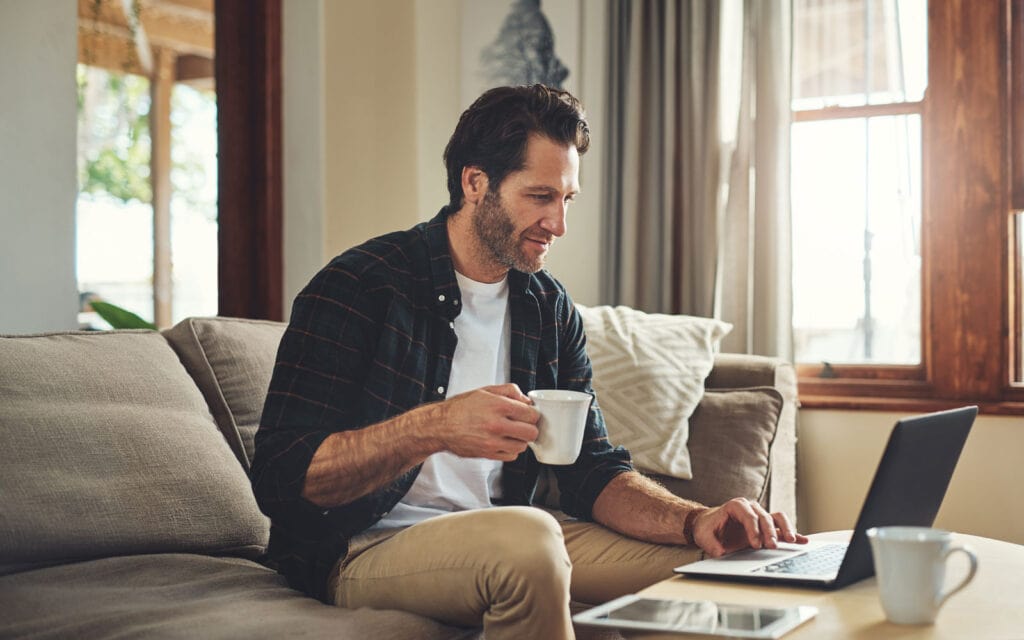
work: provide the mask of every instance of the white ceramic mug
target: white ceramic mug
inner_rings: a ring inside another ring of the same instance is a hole
[[[949,597],[965,587],[973,578],[977,569],[977,556],[971,548],[954,542],[950,532],[924,527],[894,527],[871,528],[866,532],[871,545],[881,604],[889,621],[902,624],[933,624],[940,608]],[[946,564],[949,557],[956,552],[964,553],[970,563],[967,575],[954,587],[944,590]]]
[[[593,398],[591,394],[575,391],[551,389],[553,390],[533,390],[527,394],[541,415],[538,425],[539,434],[536,440],[529,444],[539,462],[555,465],[571,465],[579,455],[589,409]]]

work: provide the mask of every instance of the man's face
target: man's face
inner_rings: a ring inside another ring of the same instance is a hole
[[[497,191],[491,185],[477,209],[473,219],[473,227],[484,260],[501,269],[515,269],[529,274],[542,269],[547,252],[555,238],[565,234],[567,208],[579,190],[578,175],[579,157],[574,145],[563,146],[541,136],[531,134],[527,146],[524,168],[505,177]]]

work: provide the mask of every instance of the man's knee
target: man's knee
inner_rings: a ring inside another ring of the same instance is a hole
[[[523,562],[530,562],[533,558],[557,560],[559,564],[569,565],[569,558],[565,546],[563,532],[557,520],[548,513],[540,509],[529,507],[508,507],[501,510],[501,518],[493,541],[496,548],[503,556],[517,559]]]
[[[508,583],[540,585],[544,584],[554,588],[568,587],[571,569],[571,563],[565,547],[562,530],[556,519],[542,510],[530,507],[508,507],[487,511],[493,521],[486,542],[490,548],[492,577]]]

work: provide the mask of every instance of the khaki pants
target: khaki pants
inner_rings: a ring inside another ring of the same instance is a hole
[[[638,590],[672,575],[672,568],[698,558],[701,552],[695,548],[650,544],[627,538],[596,524],[567,520],[561,522],[544,510],[531,507],[499,507],[439,516],[405,529],[371,533],[355,539],[347,557],[340,562],[331,576],[329,589],[337,606],[406,610],[450,624],[470,627],[483,625],[488,640],[507,638],[573,638],[569,601],[595,605]]]

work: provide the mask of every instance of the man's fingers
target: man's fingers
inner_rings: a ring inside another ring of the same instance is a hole
[[[523,393],[516,383],[507,383],[505,384],[483,387],[486,391],[527,404],[531,404],[533,402]]]
[[[518,385],[511,384],[495,385],[483,388],[483,390],[501,397],[496,399],[500,404],[497,410],[501,415],[510,420],[534,425],[539,421],[540,415],[539,411],[532,405],[532,401],[520,391]]]
[[[778,540],[775,523],[770,515],[759,505],[755,504],[753,507],[758,516],[759,530],[761,536],[763,547],[771,549],[776,549]]]
[[[792,543],[797,541],[797,533],[787,515],[781,512],[772,513],[772,518],[778,531],[780,538],[785,541]]]
[[[782,512],[777,512],[772,514],[773,520],[775,521],[780,537],[787,542],[800,544],[804,544],[810,541],[808,537],[799,533],[793,525],[788,516]]]
[[[754,549],[759,549],[765,546],[769,546],[770,536],[764,532],[769,529],[774,536],[775,526],[760,507],[743,498],[737,498],[727,503],[727,512],[731,518],[741,525],[744,529],[749,546]]]
[[[505,450],[499,450],[490,458],[505,462],[509,462],[515,460],[518,456],[520,452]]]
[[[707,555],[713,558],[717,558],[722,556],[729,551],[715,539],[712,543],[702,549]]]
[[[527,443],[533,442],[537,438],[539,431],[535,425],[527,422],[517,421],[509,419],[500,424],[493,432],[503,438],[514,442],[521,443],[523,450]]]
[[[536,407],[513,400],[505,400],[502,409],[504,416],[510,420],[534,425],[540,420],[540,414]]]
[[[695,521],[694,538],[705,552],[712,557],[718,557],[727,553],[748,547],[754,549],[777,549],[779,538],[788,542],[805,543],[809,541],[807,537],[797,533],[788,517],[782,512],[769,514],[759,503],[743,498],[735,498],[718,507],[709,510]]]

